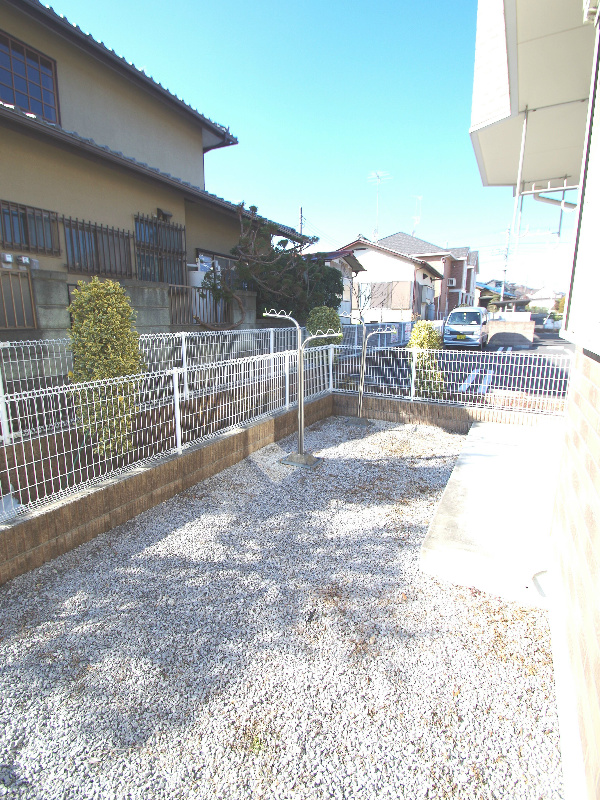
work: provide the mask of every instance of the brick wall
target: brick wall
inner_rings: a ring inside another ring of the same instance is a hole
[[[600,361],[578,350],[571,374],[571,389],[567,412],[567,428],[552,532],[560,570],[568,659],[577,706],[577,716],[586,774],[589,800],[600,798]]]

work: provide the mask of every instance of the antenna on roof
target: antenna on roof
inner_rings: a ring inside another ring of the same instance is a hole
[[[413,226],[411,235],[414,236],[416,228],[421,220],[421,206],[422,196],[413,196],[415,199],[415,216],[413,216]]]
[[[391,180],[392,176],[388,172],[382,171],[372,171],[367,178],[367,182],[376,184],[376,226],[374,230],[373,239],[374,243],[378,243],[379,237],[378,235],[379,231],[379,188],[382,181]]]

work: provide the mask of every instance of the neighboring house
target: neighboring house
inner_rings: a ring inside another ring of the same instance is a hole
[[[495,305],[498,309],[521,310],[530,302],[528,297],[521,297],[508,290],[505,285],[503,290],[503,281],[499,280],[493,280],[486,283],[477,282],[476,287],[476,295],[477,305],[487,308],[491,305]]]
[[[600,216],[600,126],[591,124],[600,110],[600,40],[598,24],[598,4],[589,0],[565,0],[550,3],[545,0],[479,0],[471,134],[484,185],[514,187],[513,220],[524,195],[542,192],[559,207],[565,186],[578,186],[579,204],[569,292],[562,335],[576,344],[576,353],[571,372],[564,441],[556,441],[557,464],[561,465],[551,533],[558,565],[551,608],[553,650],[559,714],[565,796],[570,800],[597,800],[600,794],[600,319],[596,295],[598,224]]]
[[[543,287],[530,295],[529,299],[530,305],[541,308],[544,308],[550,311],[554,308],[555,304],[563,295],[547,287]]]
[[[343,281],[343,292],[342,301],[338,309],[338,313],[348,315],[352,313],[352,300],[354,285],[354,276],[364,271],[364,267],[360,263],[350,248],[321,254],[320,255],[324,256],[326,265],[335,268],[341,273]]]
[[[124,284],[138,313],[138,330],[170,330],[189,325],[209,308],[188,285],[200,283],[207,264],[228,268],[230,250],[238,242],[240,229],[236,206],[204,190],[204,153],[238,143],[226,128],[211,121],[87,34],[35,0],[0,0],[0,245],[2,270],[0,284],[0,330],[5,339],[63,335],[71,327],[68,313],[69,293],[78,280],[93,275],[115,278]],[[281,234],[297,239],[296,231],[279,225]],[[249,319],[252,315],[252,293],[246,293]]]
[[[353,294],[353,308],[362,311],[365,322],[390,322],[409,321],[415,317],[435,319],[435,300],[439,295],[439,283],[442,279],[442,274],[431,264],[409,256],[400,254],[389,248],[361,237],[346,246],[343,250],[351,250],[364,270],[355,276],[355,290]]]
[[[408,255],[428,263],[442,274],[442,280],[435,304],[435,318],[444,318],[458,305],[475,305],[476,276],[479,270],[478,252],[467,247],[455,248],[442,248],[408,234],[400,232],[379,240],[378,244],[400,254]]]

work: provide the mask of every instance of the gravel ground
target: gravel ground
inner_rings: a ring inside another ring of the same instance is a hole
[[[295,446],[295,438],[265,448],[239,464],[0,589],[0,796],[15,798],[316,798],[509,798],[561,798],[562,785],[548,625],[545,613],[509,604],[479,592],[441,584],[418,572],[419,547],[465,437],[430,427],[376,423],[365,433],[334,417],[306,431],[306,446],[325,460],[313,471],[284,466],[277,461]]]

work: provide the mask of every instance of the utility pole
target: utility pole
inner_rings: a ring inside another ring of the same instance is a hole
[[[303,210],[301,206],[300,208],[299,221],[299,231],[300,235],[302,235],[303,229]]]

